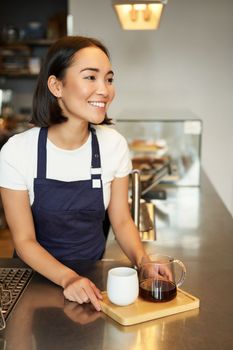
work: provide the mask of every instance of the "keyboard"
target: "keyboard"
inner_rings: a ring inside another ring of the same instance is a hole
[[[4,323],[7,319],[9,315],[13,308],[25,289],[29,282],[33,274],[32,269],[28,268],[0,268],[0,310],[2,318],[0,322]],[[2,328],[4,328],[4,325],[2,325]],[[0,323],[0,329],[1,325]]]

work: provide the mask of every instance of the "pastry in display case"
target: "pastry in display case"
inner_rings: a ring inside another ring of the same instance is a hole
[[[137,119],[117,120],[115,126],[118,131],[125,137],[128,142],[133,166],[133,169],[140,169],[141,181],[142,195],[149,191],[159,183],[181,186],[199,186],[200,182],[200,160],[202,123],[200,119],[188,119],[183,119],[141,120]]]

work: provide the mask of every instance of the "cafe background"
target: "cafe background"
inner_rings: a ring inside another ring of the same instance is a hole
[[[176,120],[197,118],[203,120],[201,160],[202,166],[229,211],[233,214],[233,140],[232,136],[233,126],[233,47],[232,43],[233,29],[233,0],[227,0],[192,0],[170,0],[164,9],[160,24],[159,29],[150,31],[128,31],[122,30],[117,19],[110,0],[82,0],[56,1],[56,10],[53,1],[41,1],[38,9],[27,0],[21,2],[22,7],[9,16],[13,25],[20,27],[25,26],[29,21],[43,23],[46,18],[50,18],[49,35],[51,40],[61,33],[54,24],[52,14],[61,12],[71,15],[73,24],[69,29],[69,33],[96,37],[103,41],[109,49],[116,78],[115,83],[117,91],[117,95],[108,115],[118,120],[135,119],[165,120],[170,119]],[[13,108],[16,113],[30,113],[32,93],[35,83],[36,73],[34,78],[26,76],[18,78],[0,76],[0,89],[11,89],[13,93]],[[10,12],[17,2],[11,0],[0,6]],[[43,51],[49,45],[47,44],[32,49],[42,52],[35,54],[43,56]],[[2,11],[0,26],[8,25]],[[23,2],[28,10],[24,11]]]

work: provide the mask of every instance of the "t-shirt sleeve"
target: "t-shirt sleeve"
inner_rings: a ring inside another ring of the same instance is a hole
[[[13,136],[7,142],[2,148],[0,154],[0,186],[5,188],[17,190],[27,190],[25,178],[23,175],[24,163],[22,159],[21,146],[16,144]]]
[[[130,174],[130,173],[132,169],[132,163],[128,146],[126,139],[122,136],[121,137],[118,147],[118,155],[119,157],[118,162],[118,166],[115,175],[115,177],[124,177]]]

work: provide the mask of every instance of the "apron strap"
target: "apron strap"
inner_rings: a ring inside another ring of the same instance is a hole
[[[101,161],[100,154],[99,145],[95,129],[91,127],[90,129],[92,134],[92,153],[91,170],[92,188],[101,188],[102,186],[101,176],[102,172],[101,165]]]
[[[47,143],[47,139],[48,129],[47,127],[44,127],[40,129],[38,141],[37,163],[37,178],[46,178],[46,174],[47,156],[46,147]]]
[[[102,172],[101,167],[101,163],[99,145],[95,129],[91,127],[90,129],[91,131],[92,141],[91,139],[92,146],[92,150],[91,171],[92,187],[95,188],[101,188],[101,174]],[[44,127],[40,129],[38,141],[38,146],[37,173],[37,178],[46,178],[47,155],[47,142],[48,128]]]

